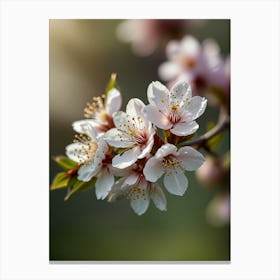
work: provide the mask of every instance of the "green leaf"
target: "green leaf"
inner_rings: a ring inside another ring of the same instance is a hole
[[[62,173],[58,173],[54,179],[51,185],[50,189],[53,190],[54,190],[66,187],[68,186],[70,179],[70,177],[64,172],[60,172]]]
[[[78,163],[73,161],[67,157],[63,156],[55,156],[57,157],[53,157],[53,160],[61,167],[65,170],[70,170],[76,168],[78,165]]]
[[[72,195],[80,191],[86,190],[94,186],[96,179],[96,178],[91,179],[89,182],[84,182],[77,179],[77,177],[72,177],[71,179],[70,186],[68,190],[68,192],[65,198],[64,199],[65,201],[69,199]]]
[[[109,83],[108,83],[105,91],[106,95],[111,89],[116,88],[117,84],[116,83],[116,77],[117,77],[116,73],[112,73],[110,79]]]
[[[223,132],[221,132],[219,133],[207,141],[207,145],[208,143],[209,148],[213,149],[217,148],[221,141],[222,140]],[[215,123],[213,122],[209,122],[207,126],[208,131],[214,128],[215,127]]]

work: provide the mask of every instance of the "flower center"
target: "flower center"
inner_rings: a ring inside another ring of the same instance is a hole
[[[195,67],[197,63],[195,58],[191,57],[184,57],[186,58],[182,59],[181,63],[183,67],[187,69],[191,69]]]
[[[83,165],[88,165],[92,164],[92,162],[95,156],[98,146],[96,142],[91,142],[87,143],[87,145],[88,149],[84,149],[84,154],[86,157],[86,159],[84,159]]]
[[[105,100],[105,95],[101,95],[103,96],[97,96],[99,97],[94,96],[93,98],[93,102],[91,103],[89,103],[88,101],[87,106],[84,110],[84,114],[85,118],[95,118],[97,113],[99,113],[106,110],[103,109],[105,108],[104,104]]]
[[[180,121],[181,120],[181,116],[179,110],[179,105],[177,104],[171,104],[168,117],[169,121],[174,124]]]
[[[75,150],[76,153],[79,160],[79,164],[82,165],[88,165],[92,164],[93,161],[98,147],[98,144],[90,139],[90,138],[84,135],[80,134],[81,135],[75,135],[74,143],[80,142],[86,146],[81,146],[80,148]]]
[[[177,159],[173,156],[171,155],[169,155],[163,159],[162,162],[162,167],[165,169],[175,169],[180,166],[181,161]]]
[[[128,188],[128,189],[125,194],[126,198],[130,200],[137,200],[141,198],[143,198],[145,200],[147,199],[146,195],[146,191],[139,185],[142,180],[144,180],[143,175],[139,175],[139,176],[136,183]]]
[[[105,95],[101,95],[103,96],[93,97],[93,102],[91,103],[87,103],[87,106],[84,110],[84,114],[85,118],[90,118],[96,120],[98,124],[98,129],[101,131],[105,132],[114,127],[114,123],[112,118],[107,112],[105,109]]]
[[[139,116],[135,117],[131,117],[133,118],[130,120],[128,118],[127,123],[127,124],[120,125],[126,127],[127,131],[122,131],[124,132],[138,145],[144,145],[146,144],[148,140],[148,136],[146,130],[145,132],[145,127],[144,127],[142,118]]]

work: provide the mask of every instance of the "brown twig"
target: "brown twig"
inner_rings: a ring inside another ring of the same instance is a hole
[[[180,144],[182,145],[180,146],[196,146],[198,149],[202,147],[206,147],[207,149],[207,141],[209,140],[224,130],[230,127],[230,118],[227,112],[224,108],[221,108],[219,118],[217,123],[215,127],[209,131],[199,138],[195,140]]]

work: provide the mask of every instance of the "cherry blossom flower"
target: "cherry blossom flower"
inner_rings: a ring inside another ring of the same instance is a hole
[[[191,87],[184,81],[179,81],[174,85],[170,91],[162,84],[157,81],[151,83],[148,88],[148,92],[147,92],[149,103],[143,110],[147,118],[158,127],[165,130],[169,130],[174,134],[178,136],[186,136],[195,133],[199,126],[195,120],[204,113],[207,103],[206,99],[198,96],[192,97]]]
[[[171,41],[167,44],[166,53],[168,60],[159,66],[159,76],[165,81],[176,81],[182,79],[188,80],[192,87],[196,92],[209,87],[210,86],[219,86],[226,83],[226,77],[222,74],[224,67],[224,62],[221,56],[219,47],[215,41],[211,39],[207,39],[200,44],[196,38],[188,35],[184,37],[181,41]]]
[[[202,154],[196,150],[191,147],[187,146],[180,148],[177,152],[177,146],[168,143],[160,147],[157,151],[155,155],[148,160],[143,170],[144,175],[147,181],[156,182],[165,173],[163,181],[165,188],[172,194],[182,196],[187,189],[188,185],[188,180],[184,173],[187,171],[191,171],[195,170],[201,166],[204,162],[204,158]]]
[[[96,132],[89,121],[88,123],[85,122],[79,122],[74,125],[77,132],[81,133],[80,135],[76,135],[74,143],[67,146],[66,149],[66,155],[72,160],[79,163],[80,167],[78,171],[78,180],[86,182],[90,181],[93,177],[97,177],[95,185],[95,190],[97,199],[104,199],[107,195],[111,189],[115,181],[114,177],[117,173],[116,169],[112,167],[111,162],[112,157],[109,152],[109,148],[107,144],[102,137],[96,137]]]
[[[157,208],[162,211],[166,211],[166,199],[164,193],[160,187],[157,183],[148,182],[144,177],[141,162],[126,169],[127,174],[123,177],[116,183],[111,191],[108,196],[108,201],[112,202],[119,198],[123,196],[130,200],[130,204],[133,210],[136,214],[140,215],[144,214],[147,210],[149,206],[150,200],[152,200]]]
[[[83,125],[83,123],[89,124],[100,134],[104,134],[108,130],[114,127],[112,115],[120,109],[122,100],[120,92],[116,88],[112,88],[107,94],[107,96],[103,95],[104,96],[93,97],[93,103],[87,103],[87,107],[84,110],[84,116],[88,119],[75,122],[74,130]]]
[[[150,121],[145,118],[142,112],[145,105],[140,99],[134,98],[129,101],[126,108],[126,113],[121,111],[115,113],[113,117],[114,123],[116,127],[111,129],[104,134],[104,138],[110,146],[118,148],[123,148],[125,151],[115,156],[112,161],[112,165],[117,168],[125,168],[135,163],[139,159],[145,158],[150,152],[153,146],[154,142],[154,138],[155,130]]]

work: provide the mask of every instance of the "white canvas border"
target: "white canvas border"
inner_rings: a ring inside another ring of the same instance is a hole
[[[0,195],[1,233],[0,245],[1,251],[0,275],[2,279],[181,279],[279,279],[279,175],[279,6],[279,1],[12,1],[1,1],[1,191]],[[232,197],[231,238],[231,264],[193,264],[63,264],[57,265],[49,263],[48,248],[48,107],[48,24],[49,18],[231,18],[232,104],[232,140],[231,144],[232,164],[232,174],[231,193]]]

